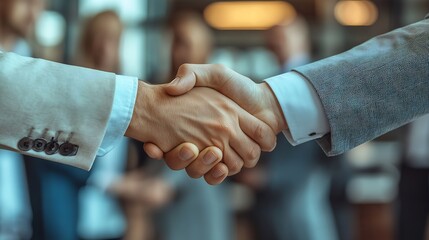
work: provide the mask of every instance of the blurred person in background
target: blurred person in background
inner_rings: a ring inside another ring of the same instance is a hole
[[[0,150],[0,239],[29,239],[31,232],[31,209],[30,209],[23,161],[23,157],[19,154],[4,150]],[[37,19],[44,7],[44,0],[0,0],[0,51],[13,52],[23,56],[31,56],[32,52],[27,40],[33,32]]]
[[[45,0],[0,0],[0,49],[7,52],[11,51],[24,56],[29,56],[32,54],[29,46],[27,40],[33,33],[37,19],[44,8]]]
[[[79,66],[115,73],[120,73],[120,43],[122,35],[123,27],[122,23],[118,15],[113,11],[104,11],[88,19],[86,23],[84,24],[78,50],[78,54],[76,62]]]
[[[310,34],[308,26],[303,17],[298,17],[291,22],[287,21],[276,25],[265,32],[266,46],[272,53],[278,62],[280,70],[278,74],[288,72],[297,67],[307,64],[311,61],[311,51]]]
[[[231,225],[231,215],[227,199],[226,185],[213,187],[208,185],[201,179],[193,180],[188,177],[185,172],[174,172],[166,168],[162,162],[151,161],[146,155],[142,155],[140,161],[145,163],[140,169],[132,170],[116,183],[113,191],[121,196],[129,224],[126,239],[156,239],[156,237],[167,240],[226,240],[232,238]],[[171,51],[171,74],[168,80],[151,79],[152,82],[167,82],[172,79],[180,66],[185,63],[196,63],[200,64],[207,63],[211,53],[213,41],[211,31],[200,16],[195,12],[183,10],[174,13],[171,19],[172,46]]]
[[[401,176],[399,186],[399,192],[398,196],[399,204],[397,220],[397,240],[406,240],[410,239],[417,240],[422,240],[426,239],[427,227],[429,211],[429,114],[418,119],[406,127],[406,138],[404,144],[404,151],[402,163],[400,168],[401,172]]]
[[[261,165],[243,172],[238,176],[239,180],[252,188],[256,194],[256,201],[251,213],[256,239],[261,240],[265,239],[276,240],[336,240],[337,236],[331,207],[329,203],[329,194],[331,177],[330,170],[333,159],[328,159],[315,141],[292,147],[283,136],[279,136],[276,149],[271,153],[263,153],[261,157]],[[287,22],[274,26],[266,32],[266,41],[267,47],[274,55],[278,62],[280,70],[279,74],[287,72],[296,67],[307,64],[311,61],[311,52],[309,30],[306,22],[303,18],[299,17],[292,22]]]
[[[91,172],[38,159],[26,157],[27,173],[29,181],[31,203],[34,215],[33,228],[33,239],[55,240],[60,239],[64,240],[87,239],[119,239],[124,233],[124,221],[118,204],[113,196],[108,193],[109,186],[120,177],[125,167],[127,155],[127,141],[124,137],[117,147],[102,157],[98,157]],[[119,50],[122,33],[122,24],[117,14],[112,11],[106,11],[89,18],[83,26],[81,40],[78,47],[78,54],[76,64],[89,68],[118,73],[119,69]]]
[[[213,34],[203,19],[198,13],[188,10],[181,10],[173,15],[170,21],[172,36],[171,63],[171,73],[168,79],[175,79],[177,71],[181,65],[186,63],[203,64],[207,64],[211,55],[214,42],[213,38]]]

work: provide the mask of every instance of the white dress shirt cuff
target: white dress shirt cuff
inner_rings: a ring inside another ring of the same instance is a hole
[[[123,137],[130,123],[132,116],[137,94],[138,79],[134,77],[130,77],[118,75],[117,74],[116,79],[115,91],[112,109],[109,120],[107,125],[107,129],[100,148],[96,156],[103,156],[114,148],[119,142]]]
[[[278,76],[267,79],[266,81],[274,93],[281,107],[289,128],[289,130],[283,131],[284,134],[290,143],[294,146],[304,143],[308,141],[320,138],[330,132],[329,124],[319,97],[311,83],[296,72],[290,72]]]

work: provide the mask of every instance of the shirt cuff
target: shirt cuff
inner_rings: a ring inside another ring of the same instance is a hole
[[[283,132],[290,143],[294,146],[304,143],[308,141],[320,138],[330,132],[329,124],[319,97],[311,83],[305,78],[294,72],[290,72],[278,76],[267,79],[266,82],[271,88],[275,95],[282,109],[283,113],[288,125],[289,129]]]
[[[117,145],[124,135],[130,123],[132,116],[137,94],[138,79],[134,77],[130,77],[118,75],[117,74],[116,79],[115,91],[112,109],[108,123],[106,132],[101,144],[101,146],[97,153],[97,156],[103,156],[110,151]]]

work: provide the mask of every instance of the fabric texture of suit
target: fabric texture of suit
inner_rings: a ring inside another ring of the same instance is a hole
[[[313,85],[320,98],[332,131],[318,142],[328,155],[337,155],[401,126],[429,112],[429,20],[422,21],[377,37],[344,53],[298,68],[294,70],[310,81]]]
[[[0,113],[0,148],[11,150],[27,155],[54,161],[88,170],[91,166],[104,136],[112,107],[115,88],[115,74],[108,73],[60,64],[38,59],[22,57],[12,53],[0,53]],[[75,156],[64,156],[58,153],[49,155],[44,152],[28,151],[21,151],[18,147],[19,140],[25,137],[29,137],[33,139],[42,138],[49,142],[53,138],[60,144],[69,142],[79,147]]]

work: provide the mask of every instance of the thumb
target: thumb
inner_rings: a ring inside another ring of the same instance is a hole
[[[179,69],[176,77],[170,84],[166,85],[165,89],[168,95],[177,96],[182,95],[188,92],[194,88],[196,83],[196,75],[189,66],[185,65],[182,65]]]
[[[195,87],[208,87],[218,91],[219,92],[228,97],[243,107],[244,104],[254,97],[256,85],[253,81],[221,65],[215,64],[203,64],[199,65],[195,64],[183,64],[179,69],[176,78],[169,84],[165,85],[165,90],[167,94],[174,96],[184,95]]]

